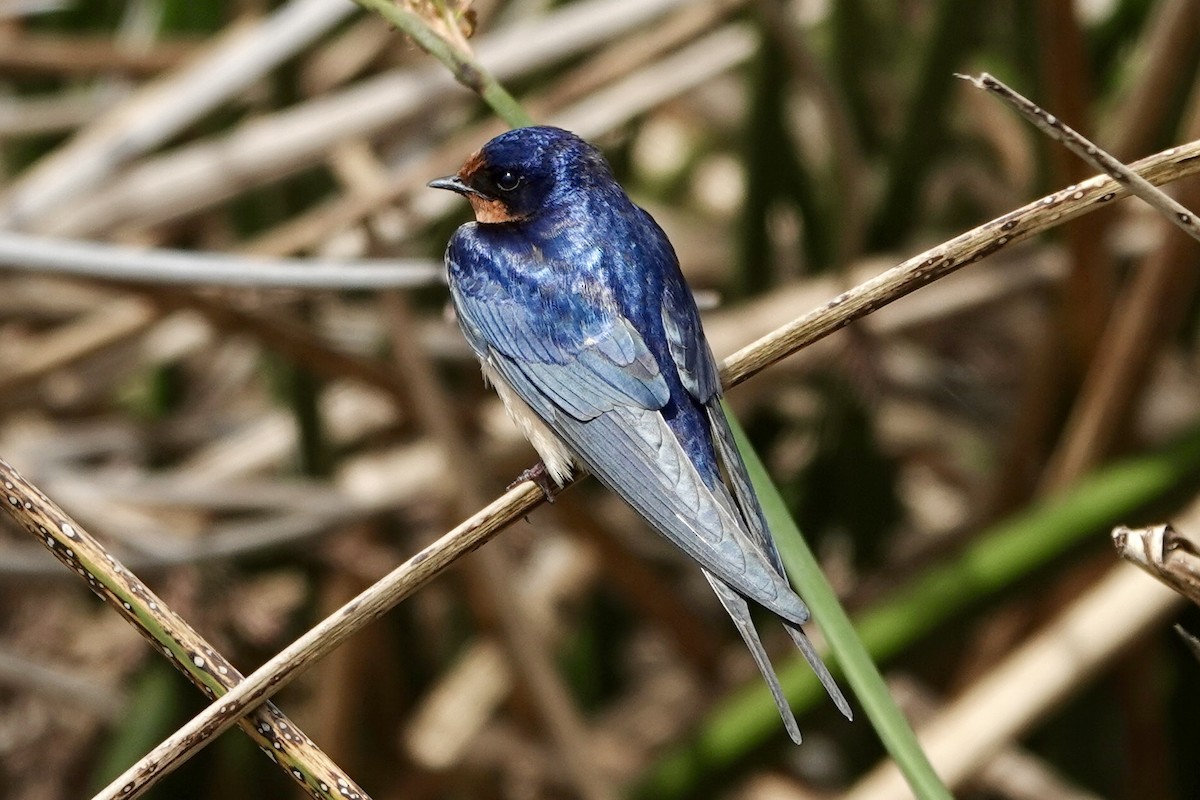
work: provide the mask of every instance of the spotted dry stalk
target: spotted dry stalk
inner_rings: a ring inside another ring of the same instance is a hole
[[[906,261],[845,293],[731,356],[725,363],[725,379],[727,384],[740,382],[794,352],[895,300],[931,282],[1003,249],[1130,194],[1130,187],[1110,177],[1098,175],[1078,184],[1069,186],[999,217]],[[1200,171],[1200,143],[1200,139],[1137,161],[1130,169],[1151,184],[1165,183]]]
[[[121,785],[121,796],[133,796],[182,760],[185,754],[231,724],[251,724],[239,719],[249,707],[274,693],[302,670],[465,554],[540,503],[540,496],[527,483],[504,496],[416,556],[319,625],[230,692],[223,703],[212,706],[169,742],[179,748],[164,755],[162,747],[146,760],[137,784]],[[1112,182],[1096,177],[1017,210],[904,263],[739,352],[726,363],[726,383],[735,384],[787,355],[929,282],[1124,194]],[[441,44],[441,52],[429,51],[451,67],[460,81],[487,97],[489,76],[478,71],[453,9],[443,2],[407,3],[408,13],[391,2],[385,4],[398,14],[408,14],[406,31],[418,39],[422,24]],[[1153,179],[1166,180],[1195,170],[1200,144],[1195,143],[1145,161],[1147,169],[1160,169]],[[200,647],[202,667],[231,670],[215,652]],[[61,559],[65,544],[52,537],[47,543]],[[529,118],[506,114],[493,103],[499,114],[517,125]],[[377,3],[360,0],[360,5],[378,9]],[[102,566],[106,554],[91,562]],[[77,526],[68,522],[71,532],[79,533]],[[181,734],[191,740],[180,745]]]
[[[1038,128],[1062,144],[1089,164],[1126,187],[1128,191],[1153,207],[1174,224],[1190,236],[1200,241],[1200,226],[1194,213],[1161,191],[1117,159],[1094,144],[1058,118],[989,74],[983,73],[977,78],[961,75],[959,77],[1002,98]]]
[[[3,487],[4,507],[23,529],[35,537],[69,569],[78,574],[96,594],[121,615],[195,685],[211,698],[220,697],[239,683],[244,677],[209,643],[101,545],[88,532],[5,461],[0,458],[0,483]],[[369,796],[270,701],[253,710],[236,723],[274,761],[313,798],[357,798],[369,800]]]

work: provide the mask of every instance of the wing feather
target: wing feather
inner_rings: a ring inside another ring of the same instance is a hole
[[[707,405],[706,409],[716,451],[724,467],[735,498],[747,525],[747,531],[781,574],[786,574],[776,543],[770,533],[756,494],[719,399],[714,398]]]
[[[577,419],[586,420],[623,405],[659,409],[669,401],[669,390],[656,361],[640,335],[628,320],[616,313],[595,319],[589,330],[557,331],[557,344],[542,330],[544,322],[536,318],[527,305],[489,293],[469,295],[459,287],[451,286],[461,326],[478,357],[483,358],[494,353],[520,365],[533,383],[557,405]]]
[[[733,511],[703,480],[658,410],[620,405],[589,420],[580,420],[558,409],[522,365],[493,351],[492,362],[514,389],[546,420],[593,476],[618,494],[672,542],[735,591],[799,625],[809,620],[808,611],[757,545],[748,539]]]
[[[697,309],[687,287],[679,281],[669,281],[665,288],[661,314],[670,353],[684,386],[694,398],[702,404],[707,404],[721,394],[721,388],[718,367],[703,332]]]

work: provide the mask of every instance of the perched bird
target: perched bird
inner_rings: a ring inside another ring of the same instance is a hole
[[[541,456],[545,471],[560,487],[578,464],[631,505],[651,526],[698,562],[749,649],[770,688],[791,739],[801,742],[800,731],[750,617],[749,600],[776,613],[839,709],[849,718],[850,707],[801,628],[811,614],[791,587],[722,408],[718,368],[702,329],[699,314],[670,242],[652,217],[628,198],[599,150],[570,132],[552,127],[527,127],[500,134],[471,156],[456,175],[432,181],[429,186],[465,195],[477,221],[460,226],[449,242],[445,258],[451,295],[463,333],[513,419]]]

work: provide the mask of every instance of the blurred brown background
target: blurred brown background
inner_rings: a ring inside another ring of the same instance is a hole
[[[535,457],[504,416],[448,314],[439,258],[466,205],[424,187],[504,127],[436,62],[380,19],[344,1],[0,0],[0,454],[95,534],[245,673],[505,488]],[[624,186],[666,227],[703,305],[712,347],[721,358],[902,259],[1093,172],[955,73],[993,72],[1126,161],[1200,137],[1200,3],[1193,0],[1007,0],[1001,3],[738,0],[485,0],[457,5],[478,56],[539,120],[568,127],[603,146]],[[1200,416],[1196,300],[1200,248],[1137,201],[1122,201],[961,271],[785,361],[731,392],[729,398],[852,615],[877,620],[877,653],[902,705],[918,721],[967,691],[1115,567],[1108,527],[1180,515],[1195,495],[1195,428]],[[790,746],[747,653],[696,569],[601,488],[587,481],[517,524],[333,653],[276,700],[374,798],[731,797],[757,800],[838,796],[884,756],[866,719],[847,725],[826,702],[799,704],[806,744]],[[203,697],[6,516],[0,522],[0,792],[15,800],[87,797],[203,707]],[[1078,670],[1066,695],[1033,710],[1023,735],[986,754],[960,797],[1195,798],[1199,667],[1168,623],[1200,629],[1195,611],[1179,609],[1119,643],[1099,670]],[[260,274],[255,257],[394,260],[396,289],[328,288],[262,288],[194,275],[179,284],[162,249],[228,254],[232,273]],[[299,797],[293,785],[238,732],[228,733],[146,796],[181,799]],[[987,550],[987,582],[964,556],[1000,524],[1062,530],[1072,518],[1081,526],[1040,550]],[[1093,471],[1108,475],[1121,510],[1088,501],[1047,517]],[[1151,489],[1106,469],[1150,460],[1162,476]],[[948,597],[918,591],[932,575],[975,587]],[[119,245],[88,260],[63,247],[72,239]],[[1184,179],[1169,191],[1200,210],[1200,181]],[[885,643],[889,610],[919,625]],[[786,662],[789,642],[763,627],[768,648]],[[565,716],[567,736],[545,720],[548,705]]]

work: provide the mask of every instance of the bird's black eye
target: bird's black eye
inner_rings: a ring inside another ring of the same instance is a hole
[[[515,190],[521,183],[521,176],[511,170],[507,170],[500,173],[496,179],[496,186],[501,190],[507,192]]]

